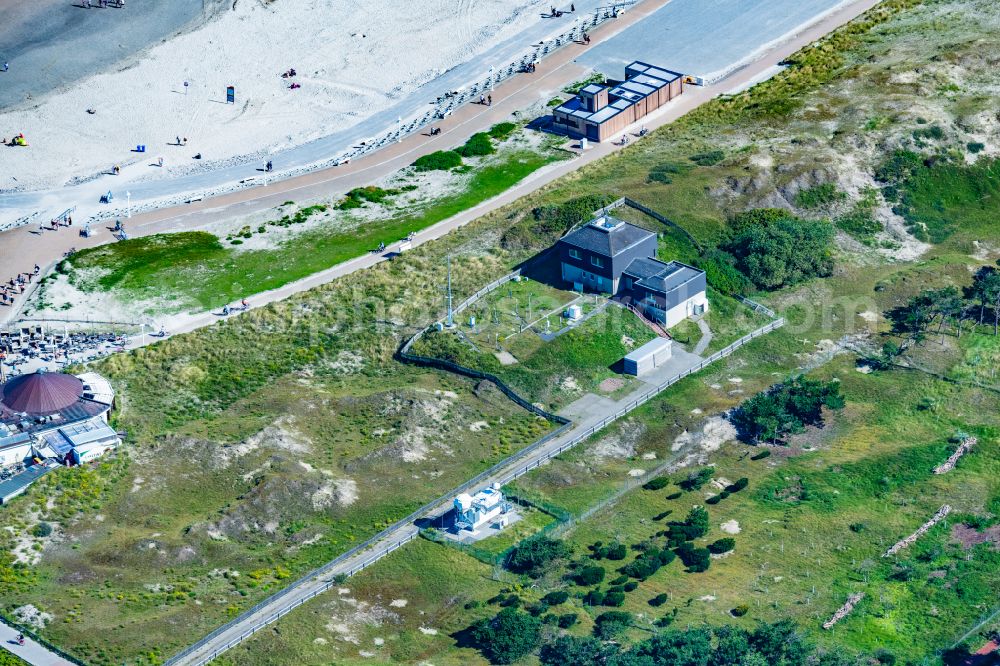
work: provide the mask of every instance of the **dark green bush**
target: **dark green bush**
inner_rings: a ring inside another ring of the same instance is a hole
[[[569,613],[558,616],[558,626],[565,629],[571,627],[577,623],[579,618],[577,614],[573,613]]]
[[[730,613],[735,617],[741,617],[747,614],[749,610],[749,606],[745,604],[741,604],[731,609]]]
[[[623,587],[625,592],[631,592],[637,589],[638,585],[637,581],[632,581],[625,583]]]
[[[494,153],[495,149],[489,135],[486,133],[481,132],[473,134],[465,144],[455,149],[455,152],[462,157],[476,157],[489,155]]]
[[[462,159],[458,152],[451,150],[447,151],[437,151],[420,157],[414,161],[413,166],[419,171],[448,170],[462,165]]]
[[[605,593],[602,603],[603,606],[615,607],[619,607],[624,604],[625,594],[623,591],[614,590],[610,590]]]
[[[570,551],[564,542],[542,536],[526,540],[516,547],[512,551],[507,563],[507,568],[516,573],[523,573],[533,577],[539,575],[543,567],[552,561],[567,557]]]
[[[512,122],[501,122],[492,126],[488,132],[489,136],[499,141],[503,141],[510,137],[517,129],[517,125]]]
[[[481,620],[470,627],[469,633],[477,648],[493,663],[507,664],[516,661],[530,653],[536,648],[541,639],[541,620],[513,608],[504,608],[494,618]]]
[[[595,620],[594,632],[597,637],[603,640],[609,640],[624,632],[632,623],[633,619],[632,614],[624,611],[608,611],[598,616]]]
[[[730,537],[726,537],[715,541],[707,546],[708,550],[713,554],[720,554],[731,551],[735,546],[735,539]]]
[[[755,461],[765,459],[771,455],[770,449],[763,449],[758,453],[752,456],[751,455],[751,460]]]
[[[577,584],[581,586],[589,586],[599,584],[604,580],[606,572],[604,568],[594,565],[590,565],[582,568],[576,572],[574,578]]]
[[[564,590],[557,590],[547,593],[542,599],[543,602],[552,606],[558,605],[566,602],[569,596],[568,592]]]
[[[666,593],[662,593],[649,600],[648,603],[650,606],[657,607],[661,606],[667,602],[669,598]]]
[[[977,154],[985,149],[985,144],[978,142],[969,142],[966,147],[969,153],[973,154]]]
[[[53,530],[52,526],[46,522],[40,522],[31,529],[31,534],[36,537],[42,538],[50,536],[52,534]]]
[[[670,500],[674,500],[678,499],[683,496],[683,492],[676,492],[670,494],[666,496],[666,499]]]
[[[748,486],[749,481],[747,477],[742,477],[732,484],[728,485],[725,490],[730,493],[738,492],[744,489]]]
[[[824,183],[813,187],[801,190],[795,194],[795,203],[797,207],[805,209],[814,209],[826,206],[846,198],[846,194],[838,189],[834,183]]]
[[[689,159],[700,166],[712,166],[723,160],[725,156],[724,152],[720,150],[711,150],[691,155]]]
[[[664,475],[650,480],[641,487],[646,490],[661,490],[670,484],[670,479]]]

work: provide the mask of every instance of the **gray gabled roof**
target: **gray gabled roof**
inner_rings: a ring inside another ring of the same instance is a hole
[[[697,277],[705,272],[676,261],[666,263],[653,258],[638,258],[631,261],[622,273],[634,278],[637,284],[650,290],[665,294],[675,289]]]
[[[655,233],[607,215],[590,222],[562,238],[560,242],[606,257],[613,257],[650,237],[655,237]]]

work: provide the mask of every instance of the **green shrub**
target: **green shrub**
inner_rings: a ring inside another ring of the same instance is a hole
[[[749,610],[749,606],[745,604],[741,604],[731,609],[730,613],[735,617],[741,617],[747,614]]]
[[[611,607],[621,607],[624,603],[625,599],[625,595],[624,591],[614,590],[609,590],[605,594],[601,605]]]
[[[766,458],[771,455],[771,449],[764,449],[751,457],[751,460],[758,461]]]
[[[690,472],[686,478],[677,484],[684,490],[689,491],[700,490],[713,476],[714,472],[712,468],[703,468],[699,470]]]
[[[708,550],[713,554],[720,554],[731,551],[735,546],[735,539],[730,537],[724,537],[726,538],[719,539],[707,546]]]
[[[568,613],[559,616],[557,624],[561,628],[566,629],[571,627],[575,625],[578,621],[578,615],[574,613]]]
[[[551,606],[559,605],[566,602],[569,596],[568,592],[564,590],[557,590],[547,593],[542,599],[542,601]]]
[[[489,135],[483,132],[479,132],[472,135],[465,144],[455,149],[455,152],[462,157],[476,157],[489,155],[494,153],[495,149]]]
[[[665,476],[660,476],[652,479],[643,485],[643,489],[648,490],[661,490],[670,484],[670,479]]]
[[[541,620],[512,608],[504,608],[494,618],[482,620],[471,626],[469,634],[476,646],[491,662],[504,664],[514,662],[532,652],[541,640]]]
[[[931,127],[925,128],[918,128],[912,132],[912,136],[916,139],[923,139],[940,140],[944,138],[945,134],[943,129],[937,125],[932,125]]]
[[[594,632],[597,637],[603,640],[610,640],[624,632],[633,623],[633,617],[630,613],[623,611],[608,611],[600,615],[595,618]]]
[[[713,505],[718,504],[722,499],[720,495],[715,495],[710,497],[705,500],[706,504]]]
[[[649,606],[657,607],[661,606],[667,602],[669,598],[666,593],[662,593],[654,597],[648,601]]]
[[[803,189],[796,193],[795,198],[795,203],[797,207],[810,210],[824,207],[846,198],[846,194],[838,189],[834,183],[824,183],[813,187],[805,189]]]
[[[451,150],[447,151],[437,151],[420,157],[411,165],[419,171],[448,170],[462,165],[462,159],[458,152]]]
[[[53,530],[52,526],[46,522],[40,522],[31,529],[31,534],[36,537],[42,538],[50,536],[52,534]]]
[[[499,141],[503,141],[510,137],[517,129],[517,125],[512,122],[501,122],[492,126],[488,132],[489,136]]]
[[[772,290],[799,283],[810,278],[830,276],[833,269],[832,243],[834,235],[832,224],[825,220],[801,220],[786,216],[774,220],[767,224],[748,224],[736,229],[722,248],[735,258],[737,268],[757,289]]]
[[[692,573],[703,572],[709,568],[711,562],[710,551],[706,548],[696,547],[691,542],[687,541],[680,544],[675,550],[677,556],[687,568],[687,571]]]
[[[803,432],[807,426],[820,426],[823,422],[823,409],[843,409],[845,402],[840,390],[840,383],[836,381],[825,382],[800,376],[776,386],[751,398],[738,407],[730,418],[742,440],[752,443],[763,441],[783,444],[787,436]]]
[[[585,605],[597,606],[602,604],[604,599],[604,592],[597,589],[592,589],[582,599]]]
[[[674,500],[678,499],[683,496],[683,492],[676,492],[666,496],[666,499],[670,500]]]
[[[555,560],[565,558],[570,554],[570,550],[564,542],[542,536],[526,540],[513,549],[508,560],[507,568],[516,573],[524,573],[533,577],[537,576],[546,565]]]
[[[599,584],[604,580],[606,572],[604,568],[595,565],[591,565],[580,568],[575,574],[574,578],[577,584],[581,586],[589,586]]]
[[[850,530],[855,533],[860,533],[865,531],[866,527],[865,523],[861,522],[853,523],[848,526]]]
[[[630,581],[625,583],[623,587],[625,592],[632,592],[638,588],[638,583],[635,581]]]
[[[985,149],[985,144],[978,142],[969,142],[966,147],[969,153],[973,154],[977,154]]]
[[[712,150],[710,151],[702,152],[691,155],[689,159],[700,166],[712,166],[723,160],[725,156],[724,152],[720,150]]]
[[[749,481],[747,477],[742,477],[732,484],[728,485],[725,490],[729,493],[733,493],[738,492],[744,489],[748,486]]]

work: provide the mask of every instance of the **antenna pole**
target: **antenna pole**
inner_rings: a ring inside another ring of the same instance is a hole
[[[451,282],[451,266],[450,255],[448,261],[447,288],[446,295],[447,311],[446,328],[454,328],[453,298]]]

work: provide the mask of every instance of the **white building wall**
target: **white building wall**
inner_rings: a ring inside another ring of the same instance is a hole
[[[705,292],[701,292],[691,297],[665,312],[661,309],[652,307],[647,307],[648,313],[661,321],[664,325],[668,329],[684,321],[685,319],[698,313],[699,309],[703,312],[708,312],[709,306]]]

